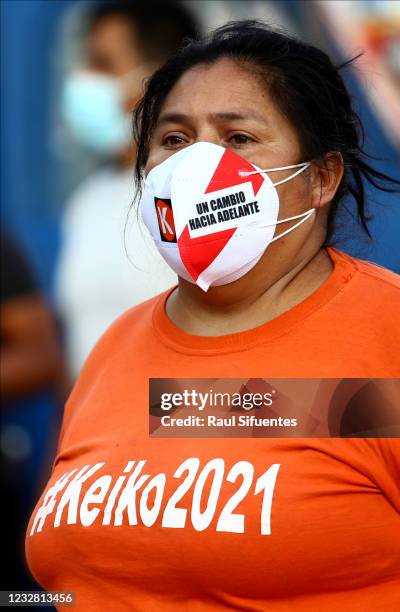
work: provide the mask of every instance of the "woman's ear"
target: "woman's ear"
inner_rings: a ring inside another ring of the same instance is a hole
[[[344,164],[342,156],[340,152],[329,152],[320,160],[312,164],[311,169],[312,193],[312,208],[321,208],[329,204],[333,199],[342,179],[344,171]]]

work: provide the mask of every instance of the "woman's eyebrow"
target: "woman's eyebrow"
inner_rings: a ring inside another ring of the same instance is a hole
[[[263,115],[253,111],[247,111],[243,112],[231,112],[209,113],[206,118],[213,122],[239,120],[253,119],[264,123],[270,125],[269,121]],[[171,113],[165,113],[160,116],[157,122],[157,126],[167,123],[189,123],[192,121],[192,117],[183,113],[169,112]]]
[[[190,121],[190,117],[189,116],[182,113],[176,113],[170,112],[172,113],[167,113],[163,114],[158,118],[157,125],[159,125],[165,123],[184,123]]]
[[[261,114],[251,110],[247,111],[239,112],[231,112],[211,113],[207,116],[212,120],[219,121],[244,120],[251,119],[259,121],[270,125],[268,121],[265,116]]]

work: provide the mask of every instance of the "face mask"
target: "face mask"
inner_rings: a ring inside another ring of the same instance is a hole
[[[310,166],[310,162],[277,168],[261,169],[233,152],[215,144],[200,142],[179,151],[151,170],[146,179],[140,205],[142,217],[160,253],[173,270],[180,276],[207,291],[209,287],[228,284],[240,278],[256,265],[270,243],[294,230],[311,216],[315,210],[311,209],[301,214],[278,221],[279,207],[279,196],[275,187],[292,179]],[[274,184],[266,172],[298,168],[293,174]],[[275,236],[277,224],[300,219],[294,226]]]
[[[123,150],[131,143],[131,132],[129,115],[123,110],[124,94],[121,79],[91,72],[77,72],[69,76],[66,80],[62,94],[61,107],[62,116],[74,137],[83,145],[94,152],[102,154],[113,154]]]

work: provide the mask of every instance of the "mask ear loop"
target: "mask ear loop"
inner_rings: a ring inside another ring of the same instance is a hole
[[[269,227],[283,223],[293,220],[301,218],[301,221],[288,230],[284,232],[290,231],[299,225],[304,221],[308,219],[315,211],[315,210],[316,209],[312,208],[302,213],[294,216],[279,220],[275,222],[271,223],[258,225],[258,227]],[[280,234],[283,235],[285,234]],[[275,237],[274,240],[276,239]]]
[[[282,184],[294,178],[308,168],[311,164],[311,162],[303,162],[305,163],[291,165],[283,167],[272,168],[263,170],[257,170],[248,172],[246,171],[239,171],[239,176],[245,177],[251,175],[277,171],[295,168],[300,168],[288,177],[277,182],[272,184],[273,186],[277,186]]]
[[[283,167],[272,168],[263,170],[247,172],[248,171],[239,171],[239,176],[248,176],[263,173],[296,168],[300,169],[288,177],[276,183],[272,183],[273,187],[287,182],[301,173],[313,163],[311,162],[303,162],[305,163],[291,165]],[[268,227],[293,220],[297,219],[301,219],[300,221],[277,236],[276,236],[270,241],[272,242],[284,236],[301,225],[303,223],[309,219],[315,212],[314,207],[305,212],[282,220],[276,221],[276,223],[264,224],[258,227]]]
[[[276,222],[276,224],[293,220],[298,218],[303,217],[300,221],[277,236],[276,236],[270,241],[273,242],[280,238],[284,236],[301,225],[303,223],[309,219],[315,212],[315,211],[314,207],[304,213],[282,220]]]

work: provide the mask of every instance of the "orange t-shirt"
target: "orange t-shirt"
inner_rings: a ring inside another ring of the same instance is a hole
[[[26,556],[33,575],[46,590],[76,592],[76,611],[90,612],[107,610],[151,612],[223,610],[321,612],[391,612],[400,609],[400,444],[397,438],[179,438],[149,438],[149,377],[240,377],[394,377],[400,374],[400,285],[397,275],[329,248],[334,265],[333,273],[312,296],[277,318],[253,330],[221,337],[194,337],[177,329],[167,318],[164,307],[168,292],[129,310],[112,325],[93,350],[66,405],[58,450],[50,479],[30,519],[26,536]]]

